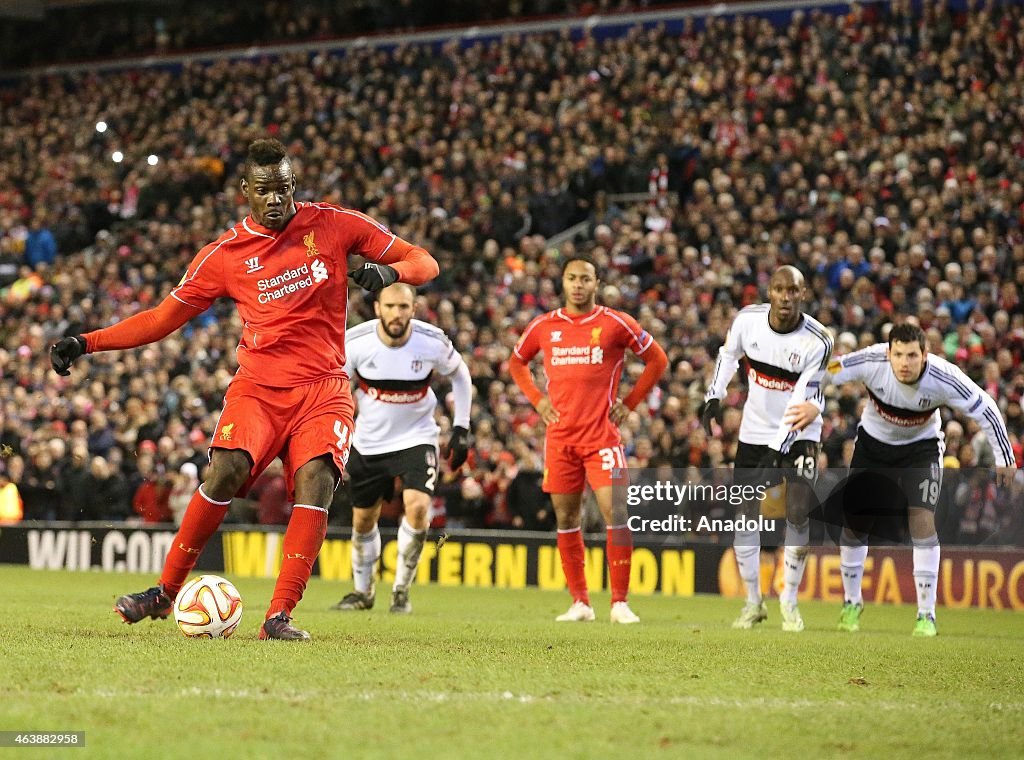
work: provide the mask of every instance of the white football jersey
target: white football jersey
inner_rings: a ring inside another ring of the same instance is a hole
[[[783,423],[783,416],[791,401],[810,401],[823,408],[824,401],[820,385],[832,354],[833,339],[829,331],[819,322],[804,313],[796,328],[786,333],[776,332],[768,323],[770,304],[757,304],[742,309],[736,316],[718,356],[712,380],[705,399],[723,399],[742,358],[747,364],[748,394],[743,410],[739,438],[742,442],[753,445],[767,445],[785,453],[796,440],[820,441],[822,422],[820,416],[801,431],[791,433],[789,424]]]
[[[437,399],[430,385],[434,370],[443,375],[453,374],[464,361],[443,331],[432,325],[413,318],[410,338],[403,346],[389,347],[381,340],[377,331],[379,320],[375,319],[346,330],[347,361],[344,369],[351,380],[358,408],[353,445],[361,454],[370,455],[395,452],[422,444],[437,445],[440,430],[434,419]]]
[[[827,378],[835,384],[857,381],[863,382],[870,398],[860,423],[868,435],[884,443],[899,445],[930,439],[943,439],[939,407],[947,406],[974,419],[986,433],[999,466],[1012,466],[1015,462],[1007,430],[997,405],[991,397],[955,365],[934,354],[927,353],[925,371],[915,384],[905,384],[897,380],[888,359],[888,344],[882,343],[841,356],[829,364]]]

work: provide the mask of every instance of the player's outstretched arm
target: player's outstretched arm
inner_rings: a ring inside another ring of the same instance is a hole
[[[791,401],[784,414],[781,426],[774,445],[776,449],[787,447],[786,440],[814,422],[824,410],[824,389],[828,384],[839,385],[854,382],[865,382],[878,363],[886,361],[886,344],[876,345],[827,360],[826,371],[818,372],[812,369],[802,374],[792,394]]]
[[[178,329],[204,310],[184,303],[169,295],[157,307],[139,313],[112,326],[78,336],[72,336],[61,340],[50,349],[51,366],[59,375],[69,375],[71,364],[83,354],[138,347],[161,339]]]
[[[336,213],[328,216],[340,251],[347,256],[352,254],[364,256],[366,262],[348,274],[351,279],[366,290],[376,292],[398,281],[418,286],[427,283],[439,274],[438,264],[426,250],[398,237],[379,222],[364,214],[328,204],[314,204],[319,208]]]
[[[376,292],[398,281],[414,285],[421,285],[435,278],[439,272],[438,264],[426,250],[396,237],[392,244],[377,262],[366,262],[350,273],[350,277],[360,286],[372,292]]]
[[[945,401],[948,406],[977,422],[984,432],[992,449],[997,465],[997,479],[1007,486],[1015,474],[1016,463],[1007,428],[998,406],[993,398],[958,367],[948,364],[944,366],[936,366],[934,371],[950,380],[944,387],[949,388],[949,393]]]
[[[50,356],[51,366],[58,375],[65,376],[70,375],[70,368],[75,360],[86,352],[86,343],[83,337],[78,335],[64,338],[50,347]]]
[[[636,384],[626,398],[614,404],[610,410],[609,417],[612,423],[618,425],[624,421],[629,412],[633,410],[652,390],[664,373],[668,366],[668,357],[662,348],[657,342],[652,340],[649,346],[640,356],[641,360],[645,363],[645,367]]]
[[[887,344],[880,343],[834,358],[828,363],[826,372],[820,376],[822,388],[829,384],[838,385],[854,382],[865,382],[871,375],[878,364],[887,361]]]

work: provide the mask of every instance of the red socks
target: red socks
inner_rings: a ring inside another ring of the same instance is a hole
[[[585,549],[581,529],[577,528],[568,531],[558,530],[557,535],[557,543],[563,569],[569,591],[574,601],[580,601],[590,606],[584,570]]]
[[[290,614],[302,596],[326,534],[327,510],[306,505],[295,505],[283,541],[283,560],[267,618],[282,611]],[[216,502],[207,498],[200,487],[194,494],[187,509],[181,526],[168,553],[160,581],[167,594],[173,599],[193,569],[205,545],[221,524],[230,502]],[[580,539],[580,577],[582,578],[582,543]]]
[[[305,588],[311,574],[313,564],[319,553],[326,534],[328,513],[326,509],[313,506],[295,504],[283,540],[283,559],[267,617],[267,619],[283,611],[289,615],[302,597]]]
[[[631,569],[631,560],[633,548],[631,532],[627,525],[607,527],[606,554],[609,569],[609,578],[611,590],[611,604],[626,600],[629,588]]]
[[[217,530],[226,514],[230,502],[217,502],[208,498],[200,487],[191,498],[181,525],[166,558],[160,582],[169,597],[173,600],[194,567],[202,551],[209,539]]]
[[[609,568],[609,582],[611,589],[611,603],[626,601],[629,587],[633,546],[631,532],[626,525],[609,527],[607,531],[606,556]],[[569,591],[574,601],[581,601],[590,605],[584,570],[585,549],[581,529],[577,529],[567,531],[559,530],[557,534],[558,548]]]

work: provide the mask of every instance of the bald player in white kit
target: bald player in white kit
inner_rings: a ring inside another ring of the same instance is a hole
[[[797,592],[803,576],[808,549],[810,525],[808,516],[813,506],[821,428],[818,417],[796,432],[782,418],[793,400],[806,401],[818,412],[824,403],[819,387],[832,353],[833,337],[821,323],[801,311],[805,295],[804,277],[797,268],[786,265],[775,270],[768,286],[769,303],[747,306],[737,314],[719,354],[702,413],[702,423],[711,435],[711,421],[721,417],[721,403],[742,359],[746,365],[749,391],[744,405],[734,466],[736,481],[750,486],[786,480],[786,531],[784,557],[784,588],[779,597],[783,631],[798,633],[805,627],[797,605]],[[734,550],[739,572],[747,593],[746,603],[732,626],[738,629],[750,629],[768,618],[760,587],[760,531],[739,529],[734,536]],[[755,502],[740,507],[745,517],[756,517],[761,503]]]
[[[390,612],[410,613],[409,588],[415,576],[427,532],[429,508],[439,473],[438,437],[440,430],[433,417],[438,401],[430,385],[434,372],[451,379],[455,405],[452,434],[443,452],[453,470],[462,466],[468,455],[472,386],[469,370],[443,330],[413,318],[416,289],[399,282],[382,290],[374,307],[378,318],[349,329],[346,334],[347,358],[345,370],[352,382],[358,413],[347,471],[352,478],[353,510],[352,562],[354,589],[333,608],[348,611],[372,609],[375,601],[374,571],[381,552],[381,540],[377,524],[383,502],[393,497],[395,477],[401,478],[404,515],[398,533],[398,559]]]

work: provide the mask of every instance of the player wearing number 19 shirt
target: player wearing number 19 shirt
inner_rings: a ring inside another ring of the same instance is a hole
[[[879,534],[875,522],[889,510],[890,483],[895,483],[906,504],[913,551],[913,570],[918,600],[918,613],[913,636],[936,636],[935,611],[937,578],[941,554],[933,516],[941,487],[944,444],[938,407],[947,406],[974,419],[985,433],[992,448],[1001,479],[1011,478],[1016,465],[1006,426],[993,399],[954,364],[925,351],[926,335],[918,325],[900,324],[890,331],[888,344],[879,344],[841,356],[829,365],[826,380],[834,383],[863,382],[869,398],[859,425],[851,466],[851,481],[860,478],[861,486],[848,486],[843,502],[844,524],[840,549],[845,598],[838,629],[849,632],[857,632],[863,607],[861,587],[869,533]]]
[[[720,416],[720,403],[742,358],[746,359],[749,388],[743,411],[735,463],[736,477],[749,485],[786,478],[786,529],[784,559],[784,589],[779,598],[783,631],[800,632],[805,627],[797,606],[797,593],[805,568],[810,527],[808,516],[813,503],[821,428],[819,413],[823,403],[820,385],[832,353],[833,339],[825,326],[801,311],[805,291],[803,275],[793,266],[783,266],[774,272],[769,284],[769,303],[749,306],[738,312],[718,356],[701,417],[710,434],[711,420]],[[735,531],[734,550],[740,576],[747,590],[747,601],[732,627],[747,630],[768,618],[760,587],[760,531]],[[792,399],[807,400],[814,408],[814,420],[797,432],[783,418]],[[760,504],[747,504],[744,511],[749,512]]]
[[[451,377],[454,406],[453,430],[443,453],[454,472],[467,460],[472,384],[468,368],[443,330],[414,318],[415,290],[402,282],[382,290],[375,304],[376,319],[347,330],[346,338],[348,354],[346,372],[355,384],[358,413],[349,466],[353,495],[352,562],[354,589],[333,608],[347,611],[372,609],[375,599],[373,573],[382,548],[377,524],[383,501],[393,498],[395,477],[401,478],[404,516],[398,530],[398,556],[390,612],[410,613],[409,587],[414,579],[426,537],[429,507],[439,473],[438,440],[439,428],[434,419],[437,399],[430,385],[433,373]]]
[[[208,309],[218,297],[235,301],[244,329],[237,350],[239,369],[227,389],[224,406],[211,443],[208,476],[192,498],[165,562],[158,586],[119,598],[114,608],[126,623],[169,616],[176,596],[203,549],[221,523],[235,494],[243,495],[272,460],[281,456],[294,508],[283,539],[283,558],[270,606],[260,632],[260,639],[307,640],[310,634],[291,626],[291,612],[302,596],[325,535],[328,507],[347,460],[354,407],[344,369],[349,255],[362,255],[367,261],[350,275],[357,284],[374,292],[398,280],[420,285],[438,275],[438,266],[427,251],[403,241],[366,215],[329,204],[294,202],[295,177],[285,148],[278,140],[264,139],[250,144],[241,185],[252,213],[198,253],[176,288],[157,306],[104,329],[63,339],[51,348],[51,363],[58,374],[67,375],[73,362],[85,353],[137,347],[161,339]]]
[[[568,259],[563,267],[564,307],[537,317],[526,327],[509,360],[512,377],[546,422],[543,490],[551,495],[558,528],[558,549],[573,603],[568,611],[556,619],[562,622],[582,622],[596,619],[589,600],[584,572],[584,545],[581,529],[581,504],[585,481],[589,482],[607,526],[607,556],[612,604],[610,618],[613,623],[635,623],[640,621],[627,604],[632,548],[625,504],[613,495],[613,484],[622,484],[627,474],[618,426],[633,408],[644,399],[666,369],[668,361],[664,351],[631,316],[596,304],[595,294],[599,282],[593,262],[581,256]],[[618,386],[627,347],[645,363],[645,369],[627,398],[618,400]],[[535,385],[527,363],[539,352],[543,352],[547,394]]]

